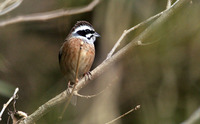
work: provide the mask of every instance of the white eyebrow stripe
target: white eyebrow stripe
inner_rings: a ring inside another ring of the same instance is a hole
[[[94,30],[94,29],[88,26],[84,25],[82,26],[80,26],[76,28],[74,32],[78,32],[77,31],[89,29],[90,30]]]

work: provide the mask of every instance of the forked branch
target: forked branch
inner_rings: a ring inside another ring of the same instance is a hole
[[[131,32],[144,25],[157,18],[160,16],[169,9],[170,9],[180,0],[177,0],[171,7],[171,0],[168,0],[167,7],[167,9],[153,16],[142,22],[127,30],[124,30],[124,31],[118,40],[115,44],[114,46],[108,54],[106,60],[110,58],[119,46],[122,41],[125,37],[126,36]],[[138,41],[138,45],[142,45],[143,44]]]

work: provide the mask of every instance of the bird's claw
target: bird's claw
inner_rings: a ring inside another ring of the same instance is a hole
[[[85,80],[87,80],[87,77],[90,81],[91,79],[91,77],[92,75],[90,71],[88,72],[87,72],[83,75],[85,76]]]

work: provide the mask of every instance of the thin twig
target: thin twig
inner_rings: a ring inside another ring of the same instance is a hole
[[[127,30],[124,30],[123,34],[122,34],[114,46],[108,54],[106,60],[110,58],[111,58],[111,57],[117,48],[120,44],[121,42],[127,34]]]
[[[0,113],[0,120],[1,122],[1,118],[4,112],[7,107],[12,101],[12,100],[16,98],[17,97],[16,93],[17,94],[19,90],[19,88],[16,88],[13,95],[8,101],[6,104],[4,104],[2,109]]]
[[[124,30],[124,31],[114,46],[108,54],[106,60],[110,58],[111,58],[111,57],[117,48],[117,46],[118,48],[121,42],[127,34],[144,25],[156,18],[163,14],[164,11],[161,12],[153,16],[142,22],[131,28],[127,30]]]
[[[140,107],[140,105],[137,105],[136,107],[123,114],[116,118],[104,124],[110,124],[118,120],[132,112],[139,109]]]
[[[101,0],[93,0],[91,3],[83,7],[74,8],[70,9],[61,9],[47,12],[41,13],[37,13],[21,16],[14,17],[6,20],[0,21],[0,27],[5,26],[11,24],[22,22],[35,21],[43,21],[51,19],[54,19],[59,17],[71,15],[78,14],[91,11],[99,2]]]
[[[76,92],[74,95],[75,95],[82,98],[88,98],[86,99],[91,98],[92,98],[97,96],[101,94],[101,92],[102,94],[104,90],[96,94],[92,95],[83,95]]]
[[[181,123],[182,124],[193,124],[198,120],[200,119],[200,106],[188,119]]]
[[[77,92],[74,92],[74,95],[84,98],[92,98],[97,96],[101,94],[111,86],[111,82],[109,85],[108,83],[108,86],[98,93],[97,93],[93,95],[82,95]]]
[[[131,42],[114,54],[111,58],[106,61],[104,61],[94,69],[91,73],[92,74],[91,79],[92,80],[98,77],[99,76],[109,68],[113,63],[118,61],[128,53],[136,46],[138,45],[137,42],[138,41],[142,41],[161,27],[173,14],[186,5],[191,1],[189,0],[177,0],[168,11],[164,11],[166,12],[156,20],[145,30]],[[35,122],[54,107],[59,104],[65,101],[69,98],[69,94],[66,93],[66,91],[64,91],[58,95],[39,107],[38,109],[18,124],[31,124]],[[79,91],[81,89],[87,85],[89,83],[83,77],[78,83],[75,88],[75,92]]]

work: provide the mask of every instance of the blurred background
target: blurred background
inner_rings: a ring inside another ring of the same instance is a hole
[[[80,91],[80,94],[89,95],[98,93],[107,87],[110,83],[112,85],[100,95],[90,99],[78,98],[77,106],[70,105],[65,113],[63,120],[58,122],[57,120],[62,111],[64,104],[57,106],[38,121],[37,124],[64,124],[68,123],[73,124],[102,124],[108,122],[138,105],[142,105],[140,109],[130,114],[115,122],[115,124],[175,124],[180,123],[187,119],[200,105],[200,2],[198,0],[193,0],[193,4],[187,6],[177,12],[158,30],[144,42],[156,42],[150,45],[140,46],[136,47],[122,59],[114,64],[102,75],[93,81],[87,86]],[[61,17],[45,21],[37,21],[17,23],[0,27],[0,108],[11,97],[16,87],[19,87],[19,98],[17,101],[17,109],[30,114],[36,110],[41,105],[67,88],[67,83],[64,79],[59,68],[58,59],[58,52],[64,40],[76,21],[85,20],[90,22],[101,36],[95,43],[96,49],[96,57],[92,69],[99,65],[104,59],[124,30],[129,28],[160,12],[166,8],[167,0],[101,0],[99,4],[90,12],[68,16]],[[66,9],[76,7],[83,6],[89,4],[92,0],[33,0],[24,0],[18,8],[0,17],[0,22],[7,19],[21,15],[45,12],[62,8]],[[152,23],[149,23],[133,32],[122,42],[118,50],[127,44],[147,27]],[[6,124],[8,116],[6,111],[3,116],[3,119],[0,123]],[[8,107],[12,110],[12,106]],[[196,124],[200,124],[199,120]]]

